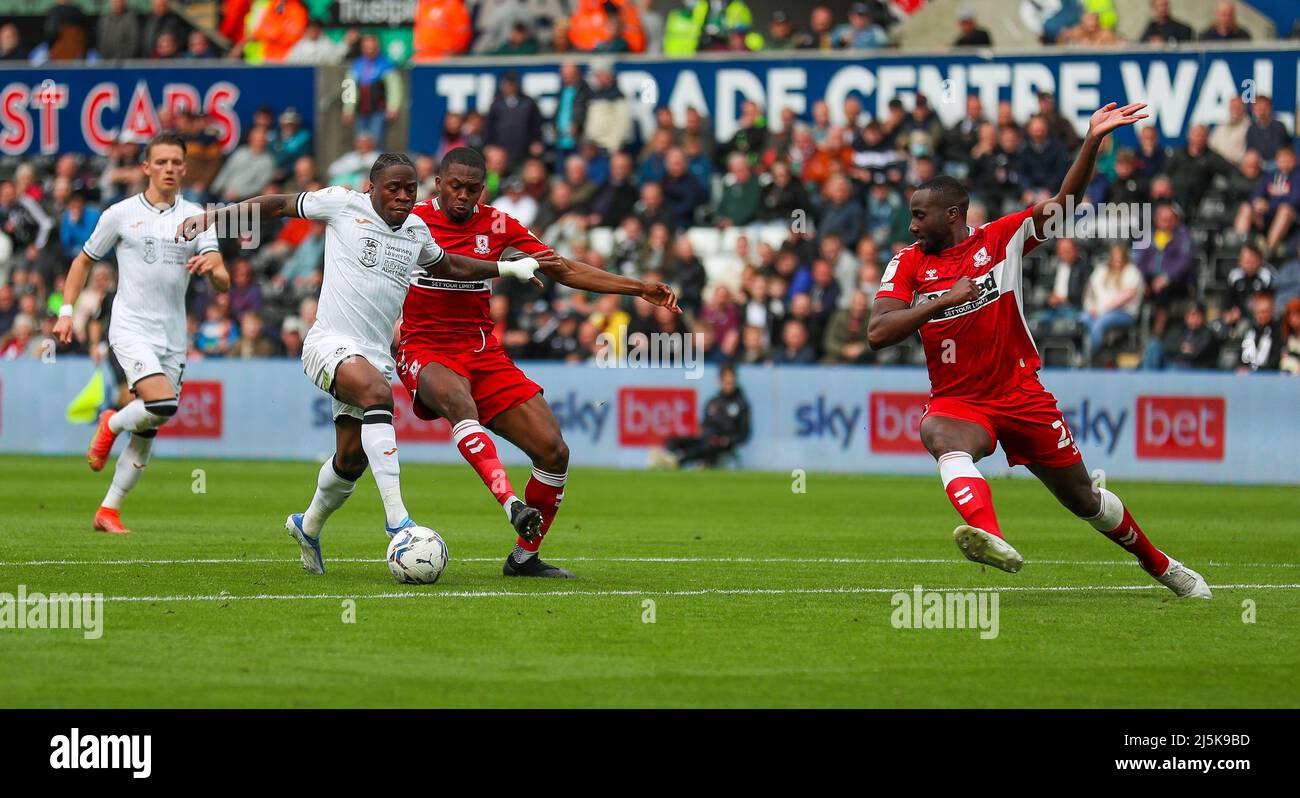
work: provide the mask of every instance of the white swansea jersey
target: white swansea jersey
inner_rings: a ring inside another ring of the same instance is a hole
[[[148,201],[143,192],[113,204],[104,212],[83,248],[84,253],[97,262],[115,248],[118,267],[118,285],[109,331],[109,342],[131,339],[144,342],[159,352],[184,354],[187,350],[187,334],[185,297],[190,275],[185,266],[192,255],[218,251],[216,234],[210,227],[192,241],[175,241],[176,229],[185,218],[205,212],[202,206],[179,197],[170,207],[160,208]]]
[[[369,195],[337,186],[297,195],[297,216],[327,221],[323,280],[316,321],[310,333],[345,335],[352,338],[360,345],[386,353],[390,350],[396,324],[399,319],[413,272],[440,262],[446,256],[423,221],[413,213],[398,227],[392,228],[376,213]]]

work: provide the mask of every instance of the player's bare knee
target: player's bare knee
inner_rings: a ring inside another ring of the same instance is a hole
[[[1061,496],[1061,501],[1072,513],[1081,518],[1095,518],[1101,510],[1101,499],[1099,491],[1090,485],[1086,488],[1080,488],[1069,491],[1067,495]]]
[[[381,379],[369,382],[358,394],[358,406],[365,408],[378,406],[393,407],[393,399],[390,385]]]
[[[548,440],[534,459],[534,465],[543,470],[553,473],[563,473],[567,471],[569,460],[569,448],[561,436],[557,435],[553,438]]]

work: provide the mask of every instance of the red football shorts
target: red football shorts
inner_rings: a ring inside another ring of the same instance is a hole
[[[1054,468],[1067,467],[1079,462],[1082,458],[1054,396],[1035,381],[1009,390],[994,400],[939,397],[932,397],[926,407],[925,417],[934,416],[947,417],[978,424],[987,431],[994,449],[1000,443],[1010,465],[1038,465]]]
[[[440,364],[468,380],[472,397],[477,407],[480,422],[485,425],[498,415],[515,407],[542,392],[542,388],[525,376],[508,356],[495,337],[483,340],[476,336],[463,344],[447,341],[435,346],[416,341],[404,342],[399,348],[398,373],[404,387],[410,392],[415,416],[425,420],[434,420],[439,416],[418,399],[417,392],[420,371],[430,363]]]

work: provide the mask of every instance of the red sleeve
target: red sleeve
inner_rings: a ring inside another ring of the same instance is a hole
[[[1046,239],[1036,237],[1032,220],[1032,206],[1021,211],[1008,215],[986,224],[983,228],[991,250],[995,249],[999,253],[1006,256],[1008,247],[1019,243],[1020,249],[1019,255],[1028,254]]]
[[[505,246],[517,249],[529,256],[533,256],[551,248],[543,242],[530,230],[508,214],[495,211],[503,216],[505,220]]]
[[[915,274],[916,252],[913,247],[908,247],[896,254],[886,267],[882,275],[880,287],[876,294],[876,298],[886,297],[896,299],[909,304],[912,302],[915,289]]]

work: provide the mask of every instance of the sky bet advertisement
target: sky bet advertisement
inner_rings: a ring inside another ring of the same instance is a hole
[[[1070,435],[1090,467],[1116,477],[1300,485],[1300,380],[1288,375],[1248,376],[1220,373],[1045,371],[1044,386],[1056,395]],[[794,469],[864,473],[935,473],[918,435],[929,387],[925,369],[818,367],[742,367],[739,380],[752,405],[753,435],[739,453],[738,468],[789,472]],[[159,436],[157,452],[162,456],[322,460],[332,452],[335,440],[329,398],[309,383],[297,362],[288,360],[238,361],[204,360],[189,363],[178,414]],[[524,370],[544,389],[578,465],[643,468],[650,449],[669,437],[700,435],[700,414],[718,386],[712,366],[691,380],[687,369],[580,366],[550,363],[523,363]],[[82,453],[92,429],[66,421],[64,409],[88,382],[95,368],[88,359],[67,357],[48,364],[37,360],[0,362],[0,452],[64,454]],[[409,395],[395,383],[395,426],[404,461],[460,463],[446,422],[422,422],[411,412]],[[980,463],[987,475],[1009,472],[1001,452]],[[497,441],[505,463],[523,466],[525,456],[503,441]]]
[[[0,155],[75,153],[107,154],[112,143],[128,132],[143,141],[160,131],[159,110],[200,110],[207,114],[226,152],[235,148],[258,107],[268,104],[276,113],[291,105],[297,109],[309,129],[315,125],[315,71],[306,67],[190,67],[171,64],[166,67],[124,68],[40,68],[0,69]]]
[[[667,104],[681,125],[688,107],[708,110],[720,142],[733,136],[742,101],[753,98],[765,109],[770,123],[779,127],[780,112],[787,107],[806,120],[816,99],[826,99],[836,123],[842,122],[843,99],[858,95],[868,116],[883,118],[890,100],[899,98],[909,105],[917,92],[925,95],[946,125],[953,125],[964,113],[967,94],[978,94],[990,116],[1001,99],[1011,101],[1016,119],[1024,120],[1037,110],[1037,91],[1055,92],[1061,111],[1083,131],[1091,112],[1107,102],[1145,102],[1164,139],[1181,142],[1191,124],[1225,121],[1231,96],[1273,96],[1278,116],[1291,123],[1297,110],[1298,49],[1176,50],[1143,50],[1015,56],[998,55],[996,63],[976,54],[916,57],[837,57],[776,60],[702,56],[688,61],[630,61],[616,66],[617,84],[633,102],[634,117],[644,138],[653,128],[653,110]],[[519,73],[525,93],[537,99],[545,117],[553,116],[560,87],[557,62],[527,62],[502,67],[459,63],[412,69],[411,147],[417,150],[432,150],[443,112],[488,109],[500,74],[509,69]],[[1116,133],[1121,144],[1134,141],[1132,129]]]

